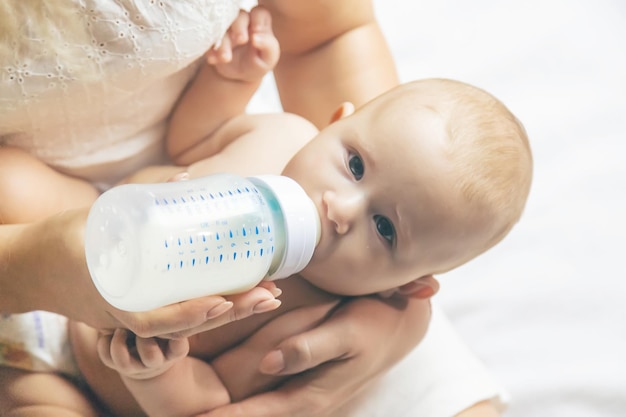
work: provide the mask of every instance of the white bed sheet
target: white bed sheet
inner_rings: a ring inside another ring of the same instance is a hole
[[[436,2],[389,0],[375,0],[377,13],[398,64],[402,81],[433,76],[455,78],[483,87],[503,100],[527,127],[535,160],[534,182],[524,218],[507,239],[489,253],[459,269],[440,277],[442,288],[437,299],[466,342],[512,394],[508,417],[626,417],[626,72],[626,4],[621,0],[530,0],[513,2],[452,0]],[[278,109],[278,102],[270,80],[251,104],[251,109]]]

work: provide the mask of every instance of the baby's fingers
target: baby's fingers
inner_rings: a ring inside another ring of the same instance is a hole
[[[167,363],[184,357],[188,354],[189,350],[188,338],[173,340],[154,338],[141,338],[137,337],[136,340],[137,353],[142,364],[147,368],[151,368],[155,369],[161,367]]]
[[[249,40],[248,27],[250,19],[248,13],[242,10],[220,42],[218,43],[206,53],[206,59],[209,64],[214,65],[221,63],[227,63],[231,61],[233,57],[233,49],[241,45],[245,45]]]
[[[259,5],[250,11],[250,42],[257,54],[261,65],[265,64],[268,69],[274,68],[280,56],[280,46],[276,38],[273,33],[272,26],[272,20],[269,11]]]
[[[248,28],[250,21],[250,17],[249,13],[243,10],[240,10],[239,15],[231,25],[226,36],[224,37],[229,37],[231,42],[232,47],[236,47],[236,46],[245,44],[249,41],[248,34]]]
[[[148,338],[144,338],[136,337],[135,340],[138,358],[143,365],[148,368],[154,368],[162,366],[166,360],[164,352],[167,347],[168,342],[166,339]]]
[[[206,54],[206,59],[209,64],[214,65],[221,63],[229,63],[232,59],[232,46],[230,38],[227,34],[222,40],[220,44],[210,49]]]
[[[107,367],[115,369],[115,365],[113,362],[111,355],[111,343],[114,333],[107,334],[100,334],[97,343],[97,352],[100,359]]]
[[[181,338],[183,339],[166,340],[168,343],[166,349],[164,350],[166,359],[170,361],[182,358],[186,356],[189,352],[189,343],[187,338]]]
[[[124,329],[116,329],[114,333],[109,335],[101,335],[97,343],[97,350],[101,360],[108,367],[125,374],[131,374],[143,369],[143,364],[132,356],[127,341],[128,331]]]

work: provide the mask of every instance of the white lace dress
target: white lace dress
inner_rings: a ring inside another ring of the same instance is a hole
[[[80,53],[96,73],[82,78],[69,70],[60,57],[45,53],[34,56],[16,53],[0,60],[0,144],[8,144],[25,149],[61,171],[85,178],[104,187],[123,177],[142,164],[158,162],[162,157],[165,120],[181,92],[196,70],[198,58],[221,38],[239,11],[240,0],[180,0],[174,1],[140,0],[72,0],[77,8],[76,18],[83,19],[88,36],[78,44],[67,38],[67,46]],[[63,35],[63,22],[59,22],[59,32]],[[38,44],[45,39],[31,39]],[[24,33],[29,36],[26,23]]]

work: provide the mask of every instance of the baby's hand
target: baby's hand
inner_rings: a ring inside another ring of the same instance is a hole
[[[156,338],[141,338],[124,329],[117,329],[113,334],[100,334],[97,344],[99,357],[105,365],[117,371],[123,376],[135,379],[147,379],[163,374],[177,361],[185,357],[189,351],[189,344],[187,338],[173,340]]]
[[[257,81],[274,68],[280,56],[280,47],[272,31],[271,22],[271,16],[267,10],[261,7],[256,7],[248,13],[242,10],[222,40],[219,46],[213,48],[207,52],[206,57],[209,64],[214,66],[217,72],[226,79],[245,81]]]

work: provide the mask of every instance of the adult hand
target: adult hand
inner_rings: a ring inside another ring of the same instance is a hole
[[[15,313],[36,310],[45,310],[61,314],[99,329],[127,328],[141,337],[161,336],[173,338],[182,337],[219,326],[254,314],[275,309],[281,304],[274,297],[281,293],[274,285],[269,283],[228,299],[220,296],[208,296],[170,305],[148,312],[133,313],[115,309],[102,298],[93,284],[86,266],[84,251],[84,229],[88,208],[60,213],[38,222],[24,225],[3,226],[0,259],[2,293],[0,312]]]
[[[201,417],[233,417],[329,416],[348,401],[374,378],[384,372],[406,355],[424,337],[430,318],[430,304],[427,299],[411,298],[396,295],[387,299],[376,297],[364,297],[352,299],[341,306],[324,322],[316,328],[284,340],[276,349],[265,356],[259,369],[266,374],[281,375],[297,374],[276,390],[260,394],[239,402],[222,407],[205,414]]]

